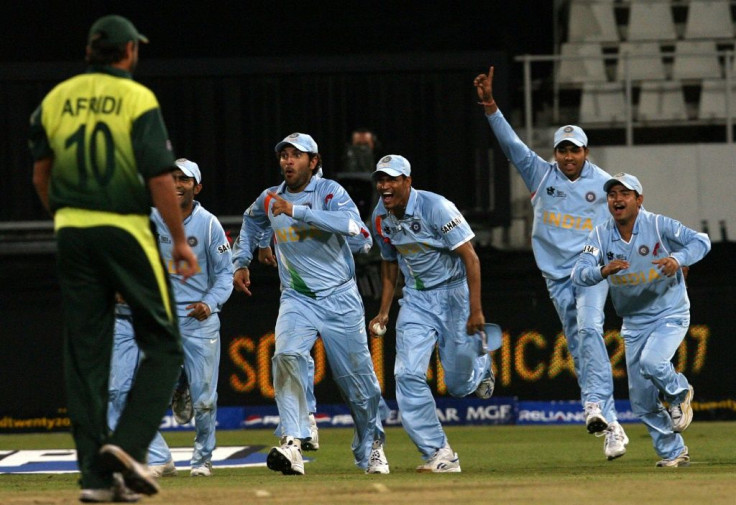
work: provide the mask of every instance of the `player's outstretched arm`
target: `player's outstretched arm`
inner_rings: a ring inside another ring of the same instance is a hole
[[[494,114],[498,109],[493,97],[492,88],[492,84],[494,72],[494,67],[491,66],[487,75],[485,74],[479,74],[474,80],[474,85],[476,89],[479,100],[479,104],[483,105],[486,114]]]

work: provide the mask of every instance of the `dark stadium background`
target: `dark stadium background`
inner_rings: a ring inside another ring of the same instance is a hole
[[[239,216],[263,188],[280,181],[272,145],[292,131],[310,132],[320,145],[328,177],[339,173],[342,150],[353,127],[373,127],[383,142],[384,151],[405,154],[413,163],[415,187],[441,192],[459,205],[477,228],[509,224],[508,165],[494,145],[472,88],[472,78],[492,63],[497,66],[496,98],[508,114],[521,107],[521,66],[512,59],[519,54],[550,54],[554,51],[553,2],[544,0],[483,1],[479,2],[112,2],[32,2],[0,7],[0,122],[3,134],[0,140],[0,223],[47,220],[30,183],[31,161],[26,145],[27,117],[53,84],[83,70],[82,60],[88,27],[99,16],[113,12],[129,17],[152,42],[140,51],[141,62],[135,78],[156,91],[177,154],[199,161],[203,174],[202,204],[219,216]],[[0,367],[0,414],[30,415],[50,413],[64,405],[61,365],[61,311],[52,253],[17,251],[0,255],[0,346],[5,364]],[[548,362],[560,326],[530,252],[481,249],[484,306],[488,319],[501,324],[514,340],[529,331],[540,332],[547,347],[526,353],[529,366]],[[255,267],[253,299],[234,293],[224,310],[220,400],[223,405],[271,403],[256,391],[237,392],[234,385],[248,381],[239,360],[257,368],[258,345],[272,328],[278,308],[278,282],[273,271]],[[733,257],[733,243],[723,242],[692,271],[693,325],[709,323],[712,336],[732,334],[733,275],[723,276],[728,256]],[[699,342],[688,336],[685,363],[704,399],[718,400],[732,396],[733,379],[722,381],[733,350],[731,340],[709,341],[704,369],[694,372]],[[510,386],[500,385],[498,393],[532,399],[573,400],[580,394],[570,373],[533,380],[523,379],[514,360]],[[375,278],[376,259],[368,258],[358,265],[368,319],[378,307],[370,280]],[[391,331],[385,345],[386,396],[393,399]],[[334,386],[326,379],[317,388],[319,402],[339,401]],[[625,377],[616,380],[616,398],[627,398]],[[257,348],[244,347],[233,350],[232,343],[245,337]],[[609,308],[606,329],[615,329],[620,324]],[[228,230],[237,234],[237,223],[229,223]],[[14,239],[3,235],[0,246]]]

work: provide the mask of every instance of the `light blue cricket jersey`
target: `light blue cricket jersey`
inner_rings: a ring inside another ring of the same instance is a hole
[[[233,276],[232,254],[229,242],[221,225],[215,216],[201,206],[199,202],[195,201],[192,213],[183,222],[188,243],[199,261],[199,270],[183,283],[180,276],[176,273],[172,255],[172,242],[169,230],[157,209],[152,209],[151,218],[157,228],[159,249],[170,276],[175,297],[178,317],[185,317],[192,310],[184,308],[190,304],[201,301],[208,305],[212,313],[218,312],[230,296],[233,288],[232,280]]]
[[[454,204],[442,196],[431,192],[411,188],[407,206],[403,217],[399,219],[387,212],[380,200],[372,214],[371,224],[383,259],[387,261],[397,261],[407,286],[419,290],[424,290],[466,279],[465,267],[460,256],[452,252],[458,247],[472,239],[475,235],[461,213]]]
[[[292,289],[311,298],[320,298],[330,295],[335,289],[352,280],[355,274],[355,266],[348,238],[362,235],[369,245],[372,241],[370,234],[361,220],[357,207],[343,187],[333,180],[312,177],[305,189],[298,193],[288,193],[285,183],[263,191],[252,205],[245,211],[239,237],[239,244],[233,256],[235,268],[248,267],[251,261],[254,246],[264,246],[264,239],[273,232],[277,262],[282,289]],[[274,199],[267,192],[274,192],[293,204],[293,218],[284,214],[274,217],[271,209]]]
[[[572,281],[578,285],[593,285],[602,281],[601,267],[615,259],[623,259],[631,263],[629,268],[607,278],[611,299],[618,315],[624,319],[624,327],[630,328],[643,326],[665,317],[688,315],[690,305],[682,270],[678,270],[675,276],[668,277],[661,273],[653,261],[671,256],[682,266],[690,266],[704,257],[710,251],[710,241],[707,235],[695,231],[670,218],[640,209],[633,230],[632,238],[628,243],[622,239],[612,217],[591,232],[572,273]]]
[[[603,189],[604,184],[611,178],[609,174],[589,161],[585,162],[580,175],[575,181],[570,181],[558,168],[556,162],[550,163],[539,156],[521,141],[499,110],[486,117],[506,157],[513,163],[531,193],[531,201],[534,211],[532,235],[532,246],[537,265],[545,278],[560,279],[568,277],[588,235],[596,225],[601,224],[610,217],[607,208],[607,196]]]

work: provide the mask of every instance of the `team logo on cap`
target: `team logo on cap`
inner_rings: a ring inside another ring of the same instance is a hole
[[[573,131],[573,127],[571,126],[566,126],[563,131],[566,133],[571,133]]]
[[[639,247],[638,251],[640,255],[644,256],[648,255],[649,251],[649,250],[648,246],[644,245],[643,245]]]
[[[301,135],[298,133],[292,133],[286,138],[291,139],[295,139],[299,137]]]
[[[595,201],[595,194],[592,192],[588,192],[585,196],[586,201],[591,202]]]
[[[380,161],[380,163],[385,164],[389,163],[391,160],[392,159],[391,156],[384,156]]]

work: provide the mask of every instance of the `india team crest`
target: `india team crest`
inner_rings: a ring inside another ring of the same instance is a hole
[[[644,256],[648,255],[649,251],[649,250],[648,246],[644,245],[643,245],[639,247],[638,251],[640,255]]]
[[[595,201],[596,197],[595,193],[591,191],[592,192],[587,192],[585,196],[586,201],[591,203]]]

